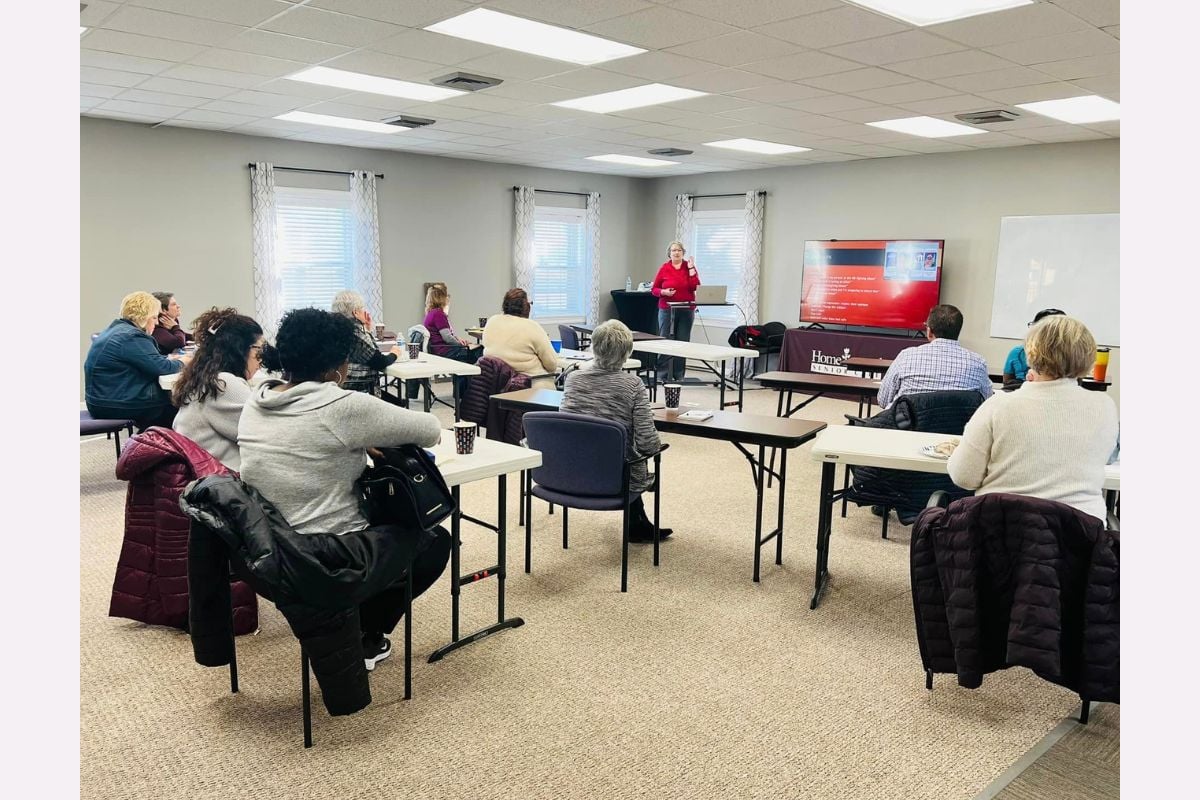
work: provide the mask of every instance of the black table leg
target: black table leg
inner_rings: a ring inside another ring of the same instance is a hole
[[[822,475],[819,502],[816,565],[814,591],[810,603],[810,609],[814,609],[818,606],[822,594],[828,583],[828,553],[830,533],[832,525],[833,502],[832,497],[836,464],[832,462],[823,462],[822,467]]]
[[[777,522],[776,565],[782,565],[782,544],[784,524],[784,514],[786,467],[787,450],[780,447],[780,467],[778,475],[778,507]],[[771,454],[774,455],[774,447]]]
[[[423,410],[426,414],[431,411],[432,401],[432,392],[431,379],[427,378],[422,381],[424,387]]]
[[[762,444],[758,446],[758,468],[755,472],[756,496],[755,543],[753,578],[754,582],[760,582],[760,569],[762,538],[762,527],[765,486],[766,475],[763,474],[765,470],[765,448]]]
[[[455,422],[461,421],[460,410],[460,403],[461,401],[458,376],[452,376],[451,380],[453,388],[454,410],[454,416]]]

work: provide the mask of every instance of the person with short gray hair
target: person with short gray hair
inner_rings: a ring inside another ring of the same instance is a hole
[[[355,320],[356,344],[349,357],[349,371],[342,386],[347,389],[364,392],[390,400],[391,396],[380,391],[380,373],[397,360],[397,354],[393,352],[385,354],[379,351],[372,334],[372,319],[361,294],[351,290],[343,290],[336,295],[331,304],[331,312]]]
[[[600,324],[592,331],[591,350],[594,356],[592,367],[567,374],[560,411],[594,416],[622,424],[627,430],[626,458],[635,458],[659,450],[661,446],[645,390],[640,379],[621,369],[632,352],[633,338],[630,329],[620,321],[610,320]],[[647,516],[641,494],[653,485],[645,461],[632,466],[630,478],[632,492],[639,496],[630,505],[631,516],[629,540],[633,542],[649,542],[653,540],[653,525]],[[669,528],[660,528],[660,540],[670,536],[673,531]]]

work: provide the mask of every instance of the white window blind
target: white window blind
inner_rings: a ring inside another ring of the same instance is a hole
[[[740,301],[740,292],[744,262],[744,240],[745,212],[741,209],[727,210],[693,211],[693,242],[689,249],[689,255],[696,261],[702,283],[706,285],[727,285],[727,299],[735,307],[700,307],[701,319],[718,324],[728,324],[732,327],[742,323],[741,313],[736,306]]]
[[[579,322],[585,318],[588,289],[587,261],[585,243],[585,209],[537,207],[534,214],[534,278],[530,292],[533,305],[531,317],[543,321]]]
[[[351,200],[349,191],[276,187],[277,219],[276,259],[282,277],[283,293],[280,306],[285,310],[310,306],[329,310],[334,296],[344,289],[362,290],[354,285]]]

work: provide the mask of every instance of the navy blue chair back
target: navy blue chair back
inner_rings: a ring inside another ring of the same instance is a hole
[[[578,333],[575,329],[567,325],[560,324],[558,327],[560,338],[563,348],[574,350],[580,350]]]
[[[559,493],[589,497],[609,497],[622,495],[624,491],[623,478],[626,447],[626,428],[618,423],[592,416],[560,412],[529,412],[524,415],[524,426],[529,447],[542,453],[542,466],[532,470],[532,478],[538,485]]]

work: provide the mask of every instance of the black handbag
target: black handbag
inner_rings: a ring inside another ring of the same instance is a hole
[[[384,457],[365,470],[357,483],[362,511],[372,525],[393,524],[412,529],[431,530],[454,512],[456,508],[451,492],[433,459],[424,449],[415,445],[380,449]]]

